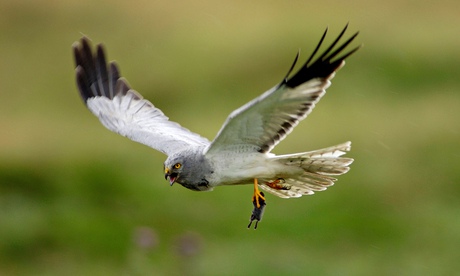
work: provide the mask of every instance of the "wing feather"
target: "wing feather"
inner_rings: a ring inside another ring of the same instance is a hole
[[[310,113],[330,85],[330,81],[338,69],[344,65],[345,59],[360,48],[359,46],[343,54],[339,58],[335,58],[351,43],[358,34],[357,32],[334,50],[347,29],[348,24],[334,41],[316,60],[312,61],[326,37],[327,28],[312,54],[298,72],[289,78],[291,72],[298,58],[298,53],[285,79],[278,85],[231,113],[213,141],[209,146],[206,154],[210,155],[227,151],[249,151],[265,153],[269,152],[292,131],[294,127]]]
[[[110,62],[108,67],[106,60],[105,53],[102,45],[98,45],[94,57],[87,37],[82,37],[80,43],[76,42],[73,46],[76,68],[76,79],[80,94],[83,100],[92,113],[96,115],[104,126],[112,131],[153,148],[168,155],[187,147],[205,147],[209,145],[209,141],[197,134],[192,132],[172,121],[160,110],[134,90],[130,88],[126,80],[120,76],[119,69],[115,62]]]

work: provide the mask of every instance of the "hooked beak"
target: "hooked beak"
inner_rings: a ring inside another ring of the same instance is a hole
[[[169,168],[166,168],[165,171],[165,180],[168,180],[169,177],[169,181],[171,187],[175,182],[177,178],[177,174],[173,173],[171,175]]]

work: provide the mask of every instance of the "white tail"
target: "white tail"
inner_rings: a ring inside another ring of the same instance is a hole
[[[353,158],[340,157],[350,150],[351,146],[351,142],[345,142],[345,143],[327,148],[308,152],[277,156],[270,158],[284,165],[300,167],[305,171],[298,175],[280,179],[259,179],[260,188],[266,191],[283,198],[301,197],[303,195],[310,195],[317,191],[321,191],[325,190],[334,183],[337,179],[331,176],[344,174],[349,171],[349,165],[353,162]]]

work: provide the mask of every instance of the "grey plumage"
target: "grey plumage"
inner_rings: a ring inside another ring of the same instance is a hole
[[[176,182],[187,188],[199,191],[210,190],[221,185],[248,184],[258,178],[261,189],[281,197],[297,197],[326,189],[336,180],[333,176],[347,172],[353,159],[340,156],[350,149],[350,142],[324,149],[310,152],[278,156],[269,152],[292,131],[295,126],[309,114],[324,94],[336,71],[344,65],[344,59],[356,51],[359,47],[343,53],[344,49],[354,40],[358,32],[339,46],[339,42],[348,27],[345,27],[338,37],[318,58],[314,58],[326,35],[326,31],[313,53],[297,73],[290,77],[298,56],[286,77],[277,85],[260,96],[231,113],[212,142],[168,119],[163,112],[132,89],[121,75],[116,62],[107,63],[103,46],[99,44],[95,53],[92,52],[89,39],[84,37],[73,45],[76,67],[76,78],[81,97],[91,112],[95,114],[106,128],[164,153],[168,156],[165,162],[165,178],[169,179],[171,185]]]

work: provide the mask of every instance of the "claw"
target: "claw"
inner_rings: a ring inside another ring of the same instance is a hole
[[[250,220],[250,222],[248,226],[249,229],[253,221],[256,221],[254,229],[257,229],[258,223],[262,218],[264,210],[266,205],[263,192],[259,192],[259,196],[260,196],[259,200],[255,200],[256,197],[254,195],[253,200],[253,202],[254,208],[251,215]]]

